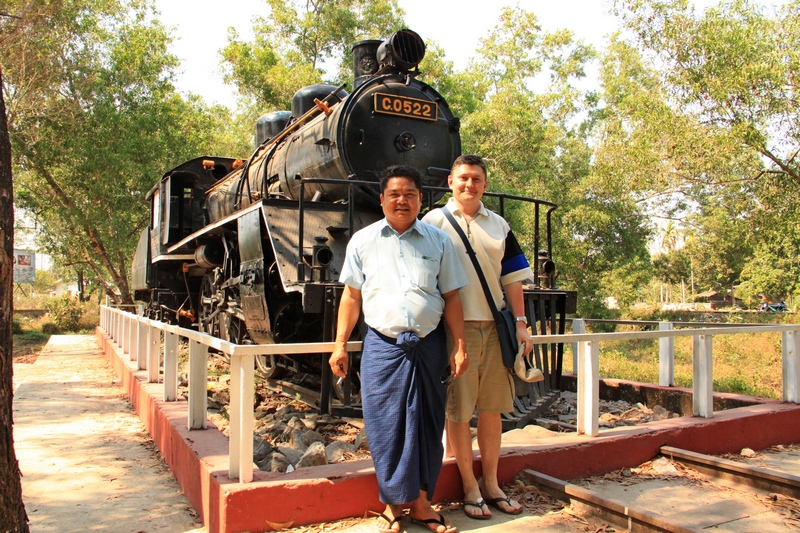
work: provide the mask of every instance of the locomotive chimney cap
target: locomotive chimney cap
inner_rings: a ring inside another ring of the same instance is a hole
[[[396,67],[405,70],[410,70],[417,66],[424,58],[426,49],[425,44],[421,37],[414,31],[407,29],[402,29],[396,32],[379,46],[377,52],[377,59],[381,67],[388,66]]]

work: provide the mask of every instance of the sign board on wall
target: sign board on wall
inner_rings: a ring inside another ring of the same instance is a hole
[[[33,251],[14,249],[14,268],[13,277],[15,283],[35,283],[35,255]]]

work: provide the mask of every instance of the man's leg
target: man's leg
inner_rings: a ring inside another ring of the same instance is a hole
[[[472,439],[469,422],[457,423],[447,419],[447,433],[461,476],[465,502],[477,503],[481,496],[481,491],[473,469],[473,460]],[[478,517],[492,515],[485,504],[481,506],[471,505],[465,505],[464,511],[467,515]]]
[[[482,496],[487,500],[494,500],[507,497],[499,485],[497,475],[502,433],[502,422],[500,413],[478,413],[478,443],[481,457],[482,473]],[[514,512],[522,507],[518,502],[510,499],[510,504],[500,500],[495,504],[504,512]]]

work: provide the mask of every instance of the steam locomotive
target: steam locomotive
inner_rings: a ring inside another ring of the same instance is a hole
[[[255,150],[248,160],[224,157],[198,157],[167,171],[146,196],[151,206],[151,224],[141,234],[132,265],[132,287],[136,300],[148,302],[144,313],[150,318],[195,328],[235,343],[300,343],[328,341],[334,339],[337,308],[343,286],[337,281],[350,235],[383,217],[379,203],[378,174],[390,164],[407,164],[420,171],[430,204],[442,197],[451,164],[461,151],[459,124],[442,95],[418,78],[418,66],[425,54],[425,44],[416,32],[403,28],[384,41],[366,40],[353,45],[355,90],[348,94],[343,87],[320,84],[303,88],[293,96],[291,111],[270,112],[256,122]],[[312,379],[309,389],[325,387],[319,383],[327,368],[327,356],[318,354],[256,357],[261,376],[274,380],[291,375],[293,380]],[[347,404],[358,401],[358,360],[354,360],[348,380],[332,384],[333,392]]]

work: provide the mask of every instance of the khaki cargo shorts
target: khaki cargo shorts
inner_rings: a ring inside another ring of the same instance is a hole
[[[475,410],[479,413],[504,413],[513,411],[513,386],[512,377],[503,364],[494,321],[465,321],[465,334],[469,364],[466,373],[454,380],[448,388],[446,412],[448,420],[458,423],[470,422]],[[448,328],[447,333],[448,354],[452,352],[454,344],[452,335]]]

